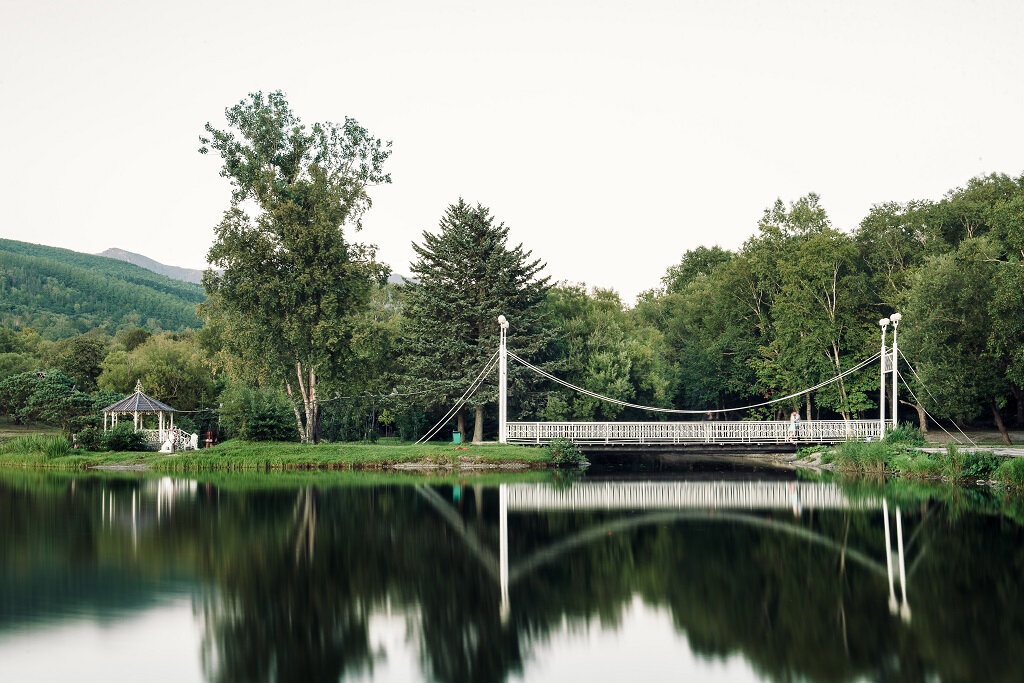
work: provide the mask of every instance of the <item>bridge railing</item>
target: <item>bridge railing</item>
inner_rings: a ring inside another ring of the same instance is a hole
[[[542,444],[558,438],[567,439],[580,444],[661,444],[684,443],[739,443],[768,444],[795,441],[799,443],[831,443],[880,439],[881,427],[878,420],[810,420],[800,422],[795,435],[790,433],[790,421],[738,421],[676,422],[509,422],[508,426],[508,442]]]

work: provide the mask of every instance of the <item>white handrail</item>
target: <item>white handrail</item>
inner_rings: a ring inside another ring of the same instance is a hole
[[[795,432],[790,432],[790,421],[629,422],[511,422],[507,424],[509,443],[547,443],[554,439],[566,439],[582,444],[746,443],[759,444],[804,443],[831,443],[872,440],[881,438],[881,428],[878,420],[817,420],[800,422]]]

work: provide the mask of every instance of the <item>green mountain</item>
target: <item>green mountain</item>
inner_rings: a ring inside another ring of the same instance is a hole
[[[200,285],[178,281],[124,261],[35,244],[0,239],[0,325],[15,328],[32,327],[49,339],[62,338],[99,327],[111,332],[124,327],[142,326],[154,330],[179,330],[199,327],[201,323],[195,313],[195,305],[206,298]]]

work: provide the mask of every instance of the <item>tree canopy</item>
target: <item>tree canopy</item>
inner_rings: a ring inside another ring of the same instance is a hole
[[[202,309],[207,319],[221,318],[223,343],[234,353],[267,369],[268,374],[282,382],[295,407],[296,426],[304,442],[317,441],[318,433],[321,379],[343,379],[351,357],[354,319],[367,307],[372,283],[386,278],[386,268],[375,261],[375,248],[346,238],[344,227],[357,231],[370,204],[369,186],[390,181],[382,166],[390,154],[390,143],[381,142],[350,117],[340,124],[324,122],[307,127],[292,111],[282,92],[256,93],[226,110],[227,127],[219,128],[207,123],[200,153],[217,152],[222,160],[221,175],[231,180],[232,194],[230,205],[216,229],[216,239],[207,256],[211,264],[223,270],[209,270],[203,280],[211,301]]]

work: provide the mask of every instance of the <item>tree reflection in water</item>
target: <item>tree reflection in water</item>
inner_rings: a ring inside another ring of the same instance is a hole
[[[369,635],[372,615],[394,611],[418,622],[411,629],[424,677],[444,681],[501,681],[522,670],[529,654],[570,624],[613,628],[636,596],[671,613],[673,623],[695,654],[713,659],[742,654],[766,680],[1017,680],[1019,671],[1011,654],[1024,639],[1024,595],[1018,583],[1024,569],[1022,528],[985,496],[952,506],[923,494],[902,503],[913,614],[909,624],[889,612],[882,517],[878,511],[759,512],[678,516],[629,512],[519,513],[510,516],[509,557],[524,562],[511,587],[511,611],[503,624],[497,576],[466,539],[498,554],[498,490],[481,487],[464,488],[455,503],[449,486],[432,489],[456,517],[446,517],[414,487],[324,485],[295,487],[274,478],[192,486],[155,514],[151,480],[133,477],[0,476],[0,580],[0,634],[34,612],[77,613],[125,608],[126,597],[155,592],[168,575],[194,581],[204,674],[212,681],[333,680],[372,671],[389,653],[375,651]],[[131,520],[124,513],[133,492],[141,502]],[[525,561],[553,547],[558,555],[530,564]],[[828,541],[810,542],[808,532]]]

